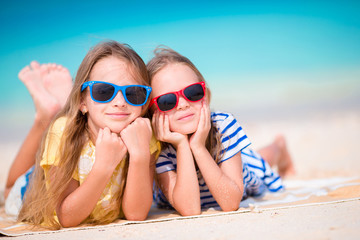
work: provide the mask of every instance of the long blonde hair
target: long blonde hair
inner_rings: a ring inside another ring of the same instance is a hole
[[[206,82],[204,78],[200,72],[190,60],[184,56],[173,50],[169,48],[165,47],[159,47],[154,50],[154,56],[147,64],[147,69],[149,74],[150,80],[150,85],[155,75],[161,70],[167,66],[171,64],[183,64],[187,66],[194,71],[197,76],[199,82]],[[221,157],[221,142],[220,138],[221,136],[216,127],[212,122],[206,142],[206,147],[209,152],[214,156],[214,159],[217,163]],[[211,92],[209,88],[208,84],[206,84],[206,94],[208,103],[210,104],[211,96]],[[166,147],[167,143],[162,143],[162,147]],[[151,110],[149,110],[149,111],[151,115]]]
[[[90,74],[95,64],[101,59],[112,56],[128,63],[130,72],[133,76],[140,84],[149,86],[149,79],[145,64],[138,54],[128,45],[119,43],[115,41],[107,41],[98,44],[89,51],[83,60],[78,70],[72,90],[64,107],[50,126],[59,118],[64,116],[68,119],[60,141],[57,156],[60,160],[57,168],[51,169],[52,179],[56,179],[56,181],[49,181],[49,179],[45,179],[44,171],[40,166],[40,162],[43,157],[44,151],[46,147],[52,144],[45,139],[51,139],[49,131],[45,134],[39,151],[37,157],[35,170],[33,174],[29,188],[24,197],[23,205],[18,217],[19,221],[29,222],[36,225],[42,225],[52,229],[58,229],[61,227],[54,214],[60,197],[70,182],[79,160],[84,145],[89,141],[90,137],[87,124],[87,114],[83,115],[79,109],[81,100],[84,96],[85,92],[81,92],[81,86],[84,82],[89,81]],[[99,224],[108,223],[114,220],[119,216],[123,191],[126,183],[126,179],[129,163],[127,157],[122,175],[121,187],[118,195],[113,198],[110,205],[107,209],[111,214],[107,214],[105,219],[87,219],[89,223]],[[141,115],[145,114],[147,109],[148,103],[143,108]]]

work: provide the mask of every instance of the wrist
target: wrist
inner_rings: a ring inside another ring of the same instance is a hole
[[[177,150],[181,149],[182,148],[191,148],[190,145],[189,141],[185,138],[180,141],[172,144],[175,148]]]
[[[137,151],[138,152],[130,153],[129,154],[129,159],[130,163],[140,163],[142,164],[151,162],[150,161],[150,151],[145,152]]]
[[[203,146],[193,147],[192,145],[191,149],[192,153],[193,154],[195,159],[197,160],[198,159],[202,159],[204,155],[210,154],[206,147],[202,145]]]
[[[111,176],[117,166],[118,165],[113,164],[109,163],[111,164],[103,163],[105,162],[98,160],[97,162],[95,159],[95,162],[92,167],[91,171],[92,171],[99,175],[103,175],[105,177],[110,175]]]
[[[205,144],[196,144],[192,143],[191,142],[190,147],[193,153],[196,152],[208,151],[207,150]]]
[[[51,120],[43,119],[36,116],[34,120],[34,126],[39,129],[43,131],[47,129],[51,122]]]
[[[116,167],[107,165],[107,166],[103,164],[96,164],[96,162],[95,162],[91,170],[91,172],[92,174],[97,176],[101,179],[110,179]]]

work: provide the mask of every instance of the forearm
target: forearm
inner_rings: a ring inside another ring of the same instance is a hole
[[[122,202],[122,206],[126,219],[131,220],[145,220],[151,207],[152,201],[153,172],[151,171],[150,164],[150,154],[147,156],[142,156],[141,162],[134,156],[130,156],[130,162],[127,176],[127,180]]]
[[[190,148],[189,144],[178,145],[177,152],[177,171],[176,182],[173,190],[172,197],[172,204],[177,211],[182,215],[195,215],[200,214],[201,210],[200,195],[199,186],[193,158]]]
[[[60,222],[63,227],[72,227],[78,225],[89,216],[95,207],[99,199],[112,175],[113,171],[106,170],[101,168],[98,168],[94,165],[90,173],[84,182],[72,192],[68,194],[64,193],[64,198],[59,205],[56,212]]]
[[[213,196],[223,211],[228,211],[237,210],[241,201],[243,193],[243,187],[242,180],[238,184],[224,173],[214,160],[206,148],[196,148],[196,151],[194,148],[193,153],[199,168],[210,191]]]

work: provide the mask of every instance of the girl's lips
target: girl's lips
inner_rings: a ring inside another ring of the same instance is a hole
[[[129,116],[131,114],[127,113],[109,113],[105,114],[112,118],[119,119],[125,118]]]
[[[195,115],[191,113],[192,114],[186,114],[179,117],[178,120],[183,121],[189,120],[193,118],[192,117]]]

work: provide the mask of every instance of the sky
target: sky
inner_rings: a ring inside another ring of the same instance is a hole
[[[68,1],[14,1],[1,2],[0,13],[1,30],[0,47],[0,82],[4,91],[0,96],[0,108],[4,116],[1,121],[14,125],[23,123],[25,119],[32,119],[34,111],[30,95],[17,77],[18,72],[34,59],[42,63],[55,62],[68,68],[74,78],[77,70],[88,49],[100,41],[111,39],[128,44],[133,47],[146,62],[151,59],[153,49],[160,45],[166,45],[186,56],[197,66],[207,80],[213,92],[212,105],[216,108],[236,108],[249,109],[317,102],[330,104],[341,101],[348,103],[360,100],[360,1],[179,1]]]

